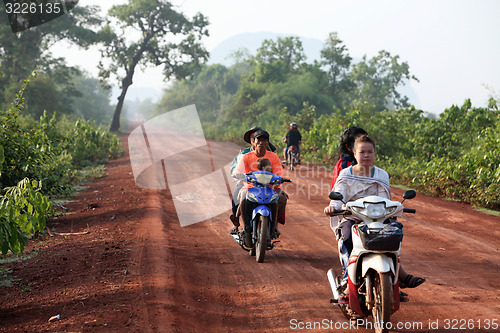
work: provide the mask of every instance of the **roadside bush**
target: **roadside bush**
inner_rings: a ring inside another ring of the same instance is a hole
[[[5,188],[5,194],[0,196],[0,250],[4,256],[9,250],[14,253],[21,253],[29,240],[27,239],[36,233],[40,232],[45,228],[46,216],[52,212],[52,205],[49,199],[41,194],[42,183],[35,180],[31,181],[27,178],[19,182],[16,186]]]
[[[77,169],[98,165],[123,154],[119,139],[116,135],[96,127],[95,122],[82,120],[73,121],[66,117],[59,121],[55,112],[49,120],[45,111],[38,121],[21,115],[23,108],[23,93],[29,83],[29,78],[11,108],[0,112],[0,249],[4,255],[9,251],[21,253],[28,239],[45,228],[46,219],[53,214],[51,201],[47,195],[52,196],[66,195],[72,192],[74,184],[77,180]]]
[[[104,163],[110,159],[118,158],[123,152],[119,138],[115,135],[106,130],[98,128],[93,121],[87,121],[79,119],[75,122],[73,126],[65,135],[67,139],[66,145],[68,153],[72,156],[75,165],[79,167],[86,167],[92,165]]]

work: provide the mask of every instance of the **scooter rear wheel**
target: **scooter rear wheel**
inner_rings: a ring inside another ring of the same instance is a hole
[[[293,170],[295,167],[297,163],[296,157],[291,153],[289,153],[288,158],[288,162],[289,170]]]

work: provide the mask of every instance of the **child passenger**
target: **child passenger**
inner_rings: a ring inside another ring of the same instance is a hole
[[[258,170],[266,171],[271,172],[272,170],[272,165],[270,160],[266,158],[260,158],[257,162],[257,166]]]

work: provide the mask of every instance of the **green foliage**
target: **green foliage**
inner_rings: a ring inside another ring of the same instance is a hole
[[[16,94],[21,88],[24,79],[37,68],[50,77],[50,84],[56,83],[59,76],[54,73],[61,69],[67,69],[62,58],[55,59],[46,50],[57,42],[64,40],[85,48],[100,40],[100,35],[96,31],[102,20],[98,14],[98,8],[79,5],[68,13],[54,20],[47,23],[16,34],[12,33],[4,5],[0,7],[0,63],[3,73],[0,77],[0,109],[4,109],[15,98]],[[39,85],[38,90],[44,89],[43,85]],[[57,94],[57,89],[51,92]],[[40,117],[42,109],[38,114]]]
[[[397,88],[399,85],[404,84],[410,79],[419,80],[409,73],[409,65],[405,62],[399,63],[399,56],[392,57],[390,53],[386,51],[379,51],[378,55],[368,61],[365,55],[362,61],[354,65],[350,74],[350,79],[354,85],[358,88],[351,91],[350,102],[353,106],[362,103],[368,103],[374,105],[376,111],[380,111],[388,108],[408,107],[408,99],[398,93]]]
[[[407,98],[399,94],[397,88],[411,80],[417,80],[410,72],[407,63],[385,51],[370,59],[365,56],[361,61],[353,64],[346,48],[336,34],[331,33],[322,52],[322,61],[311,65],[305,63],[301,41],[292,37],[273,41],[265,41],[255,56],[247,57],[228,68],[221,65],[208,66],[193,74],[190,80],[177,81],[165,95],[157,110],[161,113],[190,104],[197,104],[206,136],[213,139],[243,143],[242,134],[249,128],[256,125],[263,127],[271,134],[271,140],[280,150],[283,146],[281,138],[287,130],[290,122],[295,121],[299,123],[303,139],[302,154],[304,160],[331,166],[337,161],[340,136],[348,126],[362,127],[376,140],[377,158],[376,164],[386,169],[394,182],[404,184],[425,193],[442,196],[500,210],[500,129],[497,100],[491,98],[486,108],[474,108],[468,99],[461,107],[453,105],[435,118],[409,105]]]
[[[300,125],[300,129],[308,131],[313,125],[316,119],[316,107],[313,105],[309,105],[308,101],[303,103],[303,108],[293,116],[289,114],[288,109],[285,107],[281,110],[280,119],[284,128],[288,127],[291,122],[296,122]]]
[[[413,78],[409,73],[408,65],[386,52],[382,52],[376,57],[368,61],[365,56],[364,67],[352,65],[348,51],[336,33],[332,33],[327,40],[324,48],[321,53],[322,61],[311,64],[305,63],[305,54],[300,39],[296,37],[277,38],[276,40],[265,40],[254,56],[243,55],[243,50],[233,56],[238,62],[228,68],[221,65],[204,66],[200,71],[194,71],[189,79],[177,81],[165,94],[154,115],[191,104],[196,104],[206,135],[213,139],[242,142],[241,135],[243,129],[258,125],[276,134],[275,142],[281,141],[281,134],[286,132],[290,120],[298,121],[302,128],[308,129],[314,122],[314,118],[339,112],[343,114],[350,113],[349,117],[361,122],[355,115],[363,113],[367,119],[372,116],[373,111],[381,112],[385,106],[403,103],[404,97],[398,96],[396,88],[407,80]],[[315,116],[307,116],[303,113],[307,109],[314,110]],[[379,91],[373,87],[380,87]]]
[[[0,250],[4,256],[9,250],[14,253],[21,253],[27,244],[28,238],[37,233],[43,231],[46,221],[46,214],[52,213],[52,205],[48,198],[44,196],[40,193],[42,186],[41,182],[25,178],[15,186],[4,189],[5,194],[0,196]]]
[[[252,60],[255,66],[254,73],[254,80],[257,82],[281,82],[286,81],[288,75],[299,70],[304,64],[305,56],[301,40],[297,37],[290,37],[282,38],[278,37],[276,41],[270,40],[264,40],[261,46],[257,51],[257,55]]]
[[[337,150],[342,132],[347,126],[358,126],[363,128],[375,139],[377,147],[377,164],[387,170],[391,176],[391,181],[410,186],[424,193],[440,196],[471,203],[491,209],[500,210],[500,119],[496,108],[474,108],[468,99],[462,107],[453,106],[446,110],[436,119],[426,117],[423,112],[412,107],[396,110],[376,112],[373,107],[354,109],[344,116],[340,113],[320,117],[310,131],[303,133],[304,141],[303,153],[304,159],[332,166],[338,158]]]
[[[344,109],[347,105],[347,96],[355,87],[350,78],[350,70],[352,58],[349,56],[347,48],[339,38],[337,33],[330,33],[325,43],[325,47],[321,51],[321,57],[322,59],[320,65],[325,68],[327,80],[327,87],[326,91],[335,99],[334,105],[338,108]]]
[[[90,77],[87,73],[82,73],[78,72],[68,78],[67,84],[73,91],[66,96],[68,110],[61,109],[61,113],[58,109],[54,109],[60,114],[66,114],[70,115],[74,118],[82,118],[90,121],[94,120],[97,124],[105,126],[109,125],[114,110],[110,104],[110,98],[111,92],[101,87],[98,79]]]
[[[0,180],[0,187],[13,186],[21,179],[27,178],[43,180],[47,188],[56,193],[61,191],[69,181],[73,174],[70,156],[66,154],[60,146],[54,145],[61,139],[55,130],[55,119],[49,121],[46,115],[42,116],[38,123],[28,118],[20,118],[23,96],[25,87],[18,96],[18,101],[15,106],[8,110],[0,112],[0,121],[3,125],[0,129],[0,144],[3,148],[4,158]]]
[[[72,190],[78,167],[95,165],[117,157],[123,152],[117,136],[97,127],[93,121],[79,120],[75,122],[65,115],[59,121],[55,112],[50,119],[45,111],[37,122],[29,116],[21,116],[25,91],[30,81],[30,78],[25,81],[25,86],[18,94],[13,107],[0,113],[0,189],[3,189],[0,198],[0,245],[2,253],[6,254],[9,250],[13,252],[22,252],[28,238],[44,229],[47,215],[52,213],[52,204],[45,195],[56,195],[67,194]]]
[[[79,167],[84,167],[97,164],[104,163],[110,159],[118,158],[122,152],[121,145],[118,137],[108,131],[96,127],[95,122],[91,121],[77,120],[69,133],[65,134],[67,138],[66,149],[71,156],[75,165]]]

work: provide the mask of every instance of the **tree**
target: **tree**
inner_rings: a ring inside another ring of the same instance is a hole
[[[352,58],[349,56],[347,48],[339,38],[336,32],[329,33],[329,35],[321,52],[321,60],[320,65],[326,68],[328,83],[328,92],[334,99],[337,107],[342,108],[342,94],[348,91],[351,86],[349,78]]]
[[[208,35],[207,26],[208,22],[202,14],[195,15],[191,20],[175,10],[172,4],[166,0],[129,0],[128,4],[112,6],[108,13],[109,17],[116,20],[120,31],[119,36],[111,30],[111,21],[103,30],[108,36],[104,43],[105,47],[102,51],[102,57],[110,59],[112,64],[106,65],[101,61],[99,66],[101,79],[106,82],[113,73],[121,83],[121,91],[110,128],[111,131],[118,131],[120,127],[120,116],[127,90],[133,83],[133,78],[137,64],[145,67],[149,65],[159,66],[164,64],[163,73],[167,80],[173,77],[178,79],[186,77],[192,74],[195,68],[208,58],[208,53],[201,44],[201,38]],[[138,32],[140,36],[134,41],[129,41],[126,37],[131,36],[133,32]]]
[[[82,75],[78,69],[61,64],[52,70],[48,71],[39,71],[34,78],[30,80],[30,85],[26,88],[25,93],[24,114],[28,114],[35,119],[39,118],[47,111],[50,117],[54,112],[61,114],[72,114],[74,111],[72,101],[75,98],[80,98],[82,94],[74,84],[73,78]]]
[[[352,69],[351,78],[353,82],[357,87],[357,91],[355,91],[353,104],[363,104],[367,103],[373,105],[376,111],[380,111],[389,108],[397,107],[396,108],[409,106],[407,97],[399,94],[397,90],[398,86],[404,84],[410,79],[419,80],[409,73],[409,65],[405,62],[399,63],[399,56],[392,57],[390,53],[382,50],[377,56],[367,61],[365,54],[362,61],[354,65]]]
[[[301,107],[304,100],[298,96],[304,93],[293,88],[299,85],[293,81],[294,76],[302,79],[302,69],[306,68],[304,61],[305,57],[301,40],[297,37],[286,37],[275,40],[264,40],[256,55],[247,61],[251,66],[251,72],[241,80],[239,88],[234,97],[233,101],[225,115],[226,120],[232,121],[236,120],[241,123],[247,121],[251,123],[259,121],[259,116],[265,112],[274,113],[274,118],[278,119],[278,113],[280,109],[286,106],[295,114]],[[298,106],[292,111],[293,105]]]
[[[24,80],[29,74],[37,68],[49,75],[54,72],[56,68],[64,66],[64,60],[60,58],[54,58],[48,50],[56,43],[64,40],[82,47],[86,48],[100,40],[100,35],[94,31],[101,25],[102,20],[97,14],[97,7],[87,6],[77,6],[70,12],[49,22],[15,34],[11,31],[4,8],[0,5],[0,68],[2,72],[0,76],[0,106],[5,106],[7,102],[14,99]]]
[[[290,37],[282,38],[278,37],[276,41],[272,40],[265,40],[262,44],[253,60],[256,65],[256,80],[261,82],[280,81],[286,81],[286,75],[298,70],[304,63],[306,57],[299,37]]]
[[[73,115],[80,118],[81,117],[87,120],[95,120],[100,125],[109,124],[113,113],[113,108],[109,103],[111,92],[102,88],[97,78],[90,77],[88,73],[83,72],[81,75],[75,75],[71,77],[71,82],[79,93],[81,96],[71,96],[70,103]]]

